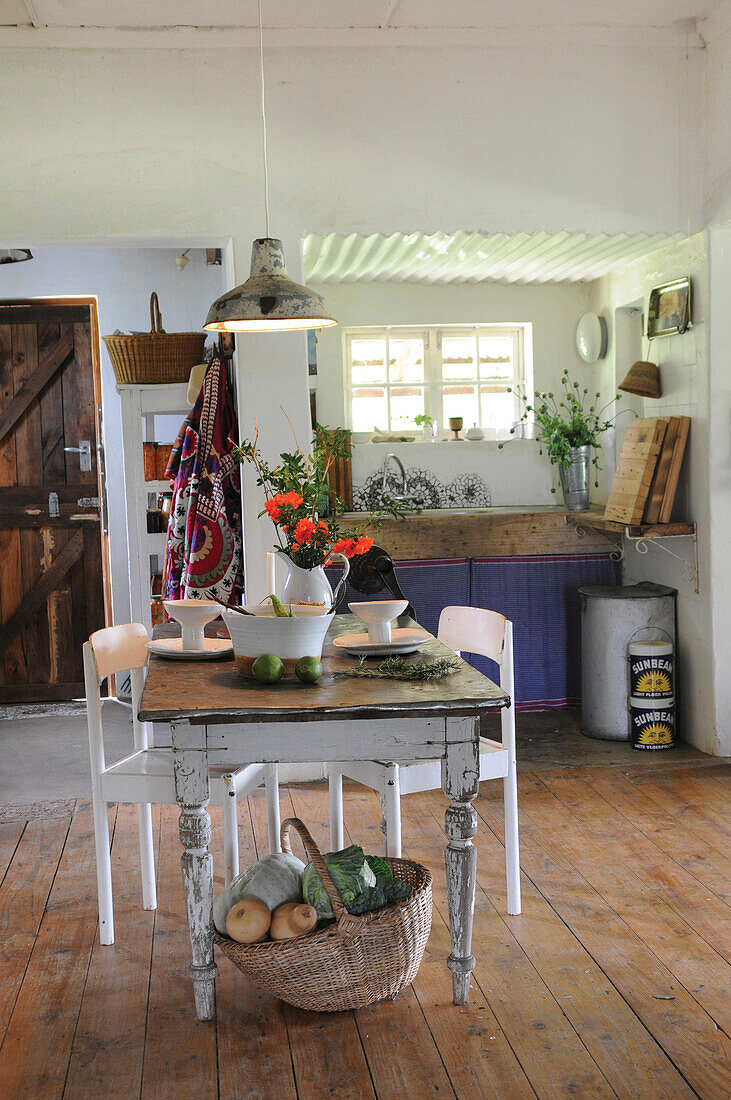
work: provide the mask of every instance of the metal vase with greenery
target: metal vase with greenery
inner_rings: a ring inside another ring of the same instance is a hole
[[[590,405],[589,390],[570,378],[569,371],[565,370],[561,378],[562,392],[555,396],[552,391],[536,393],[534,404],[530,404],[524,389],[517,387],[515,391],[523,408],[520,425],[531,419],[536,423],[536,438],[540,446],[540,453],[546,452],[552,465],[557,466],[566,505],[569,510],[585,510],[589,508],[590,484],[590,465],[595,466],[594,485],[598,487],[600,436],[614,424],[615,417],[605,417],[606,409],[622,396],[618,394],[603,406],[599,407],[600,393],[596,392]],[[511,428],[511,435],[516,433],[517,425]]]

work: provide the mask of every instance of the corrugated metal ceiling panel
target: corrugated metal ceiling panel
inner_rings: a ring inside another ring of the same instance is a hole
[[[503,283],[577,282],[595,279],[629,261],[682,238],[682,234],[589,235],[581,233],[490,234],[458,232],[451,234],[395,233],[388,236],[350,234],[308,235],[303,242],[303,268],[306,281],[321,283],[368,281],[407,281],[427,283],[475,282],[491,280]]]

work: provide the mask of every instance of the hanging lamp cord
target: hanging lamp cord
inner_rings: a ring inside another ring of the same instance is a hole
[[[258,10],[259,54],[260,83],[261,93],[262,146],[264,181],[264,194],[266,237],[270,237],[268,171],[267,150],[267,134],[264,67],[262,9],[262,0],[257,0]]]

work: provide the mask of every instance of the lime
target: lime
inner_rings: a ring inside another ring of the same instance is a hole
[[[321,662],[317,657],[311,656],[306,656],[299,659],[295,665],[295,674],[300,681],[307,683],[314,683],[321,677],[323,671]]]
[[[278,656],[269,654],[270,655],[261,655],[254,660],[252,667],[252,674],[255,679],[263,683],[274,683],[280,680],[284,673],[284,668],[282,660]]]

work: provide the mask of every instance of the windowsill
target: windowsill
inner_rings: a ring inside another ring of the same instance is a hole
[[[441,437],[435,440],[429,440],[417,438],[409,441],[393,441],[373,442],[368,438],[358,439],[356,435],[352,437],[352,446],[386,447],[423,445],[431,447],[444,444],[452,444],[456,442],[465,442],[474,444],[491,444],[491,445],[512,443],[524,440],[531,442],[536,442],[528,437],[505,435],[488,436],[480,440],[471,440],[462,435],[458,441],[450,436]]]

